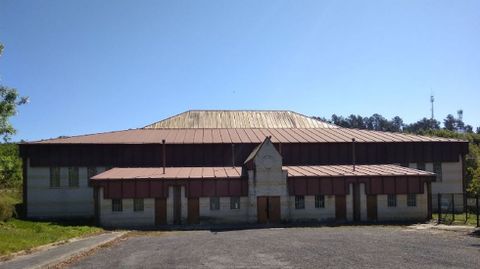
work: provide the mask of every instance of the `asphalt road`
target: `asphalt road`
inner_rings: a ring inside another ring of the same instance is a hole
[[[206,231],[154,232],[133,236],[109,248],[101,249],[93,254],[72,264],[72,268],[241,268],[373,268],[480,268],[480,239],[455,232],[428,230],[417,230],[396,226],[344,226],[336,227],[261,229],[215,232]]]

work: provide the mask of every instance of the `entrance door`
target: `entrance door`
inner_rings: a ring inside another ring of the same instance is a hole
[[[199,198],[189,198],[188,201],[188,223],[191,224],[198,224],[199,222]]]
[[[344,195],[337,195],[335,196],[336,220],[339,221],[345,221],[346,219],[346,196]]]
[[[359,183],[353,183],[353,200],[352,198],[353,206],[353,220],[356,221],[360,221],[361,219],[360,200],[360,190]]]
[[[269,222],[272,223],[279,223],[280,221],[281,212],[280,209],[280,197],[276,196],[277,197],[269,197],[268,200],[268,212]]]
[[[155,201],[155,225],[165,225],[167,221],[166,199],[164,198],[156,198]]]
[[[377,196],[375,195],[367,195],[367,217],[368,221],[376,221],[377,219]]]
[[[266,197],[257,197],[257,215],[258,223],[263,224],[267,223],[268,221],[268,198]]]
[[[177,225],[180,224],[181,224],[181,186],[173,186],[173,223]]]
[[[257,197],[257,217],[258,223],[264,224],[267,223],[276,223],[280,222],[281,218],[280,200],[280,196],[263,196],[261,197]]]

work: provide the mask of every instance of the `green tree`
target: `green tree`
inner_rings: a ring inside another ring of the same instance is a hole
[[[28,102],[28,98],[24,97],[20,97],[16,89],[10,88],[6,86],[0,85],[0,136],[3,140],[4,144],[0,144],[0,188],[9,188],[19,186],[22,180],[21,161],[18,155],[18,146],[19,145],[8,143],[13,135],[17,132],[10,121],[11,117],[17,114],[17,107]],[[4,47],[0,42],[0,55],[1,57]]]
[[[16,134],[16,131],[10,122],[10,118],[17,114],[17,106],[25,104],[29,101],[27,97],[20,97],[16,89],[0,85],[0,136],[3,138],[4,142],[8,142],[12,135]],[[0,42],[0,55],[1,57],[4,47]]]

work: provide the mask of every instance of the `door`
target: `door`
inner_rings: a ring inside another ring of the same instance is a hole
[[[336,220],[339,221],[345,221],[346,219],[346,196],[344,195],[337,195],[335,196]]]
[[[280,197],[268,197],[268,221],[271,223],[279,223],[281,218],[280,203]]]
[[[356,221],[360,221],[361,219],[360,200],[360,190],[359,183],[353,183],[353,200],[352,198],[353,206],[353,220]]]
[[[367,217],[368,221],[376,221],[377,219],[377,196],[375,195],[367,195]]]
[[[173,224],[179,225],[180,223],[181,225],[181,186],[173,186]]]
[[[199,198],[189,198],[188,201],[188,224],[198,224],[199,222]]]
[[[257,215],[258,223],[264,224],[267,223],[276,223],[280,222],[281,218],[280,200],[280,196],[264,196],[262,197],[257,197]]]
[[[267,202],[268,198],[266,197],[257,197],[257,215],[258,223],[263,224],[267,223],[268,221],[268,206]]]
[[[167,216],[166,203],[166,199],[164,198],[156,198],[155,201],[155,225],[165,225],[166,223]]]

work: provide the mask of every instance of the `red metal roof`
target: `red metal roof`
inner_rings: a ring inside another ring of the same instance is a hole
[[[283,169],[288,171],[289,177],[360,177],[364,176],[368,177],[377,176],[435,176],[435,174],[430,172],[399,166],[397,165],[385,164],[383,165],[355,165],[355,172],[352,165],[331,165],[309,166],[284,166]]]
[[[179,129],[135,129],[78,136],[66,137],[30,142],[33,144],[160,144],[164,138],[167,144],[199,144],[222,143],[262,143],[266,136],[272,136],[271,141],[275,143],[317,143],[340,142],[351,142],[353,137],[358,142],[466,142],[458,139],[423,136],[408,134],[341,128],[274,128],[270,129],[266,128],[259,129],[245,128],[223,129]]]
[[[203,179],[225,178],[229,179],[241,177],[241,167],[169,167],[165,168],[165,173],[163,173],[163,168],[154,167],[156,168],[114,168],[92,177],[93,180],[108,180],[131,179],[184,179],[205,178]],[[425,171],[393,165],[355,165],[355,172],[352,165],[321,165],[317,166],[285,166],[282,168],[288,172],[288,177],[342,177],[383,176],[434,176],[435,174]]]
[[[205,178],[240,178],[241,172],[241,167],[169,167],[165,168],[165,173],[163,173],[163,168],[154,167],[156,168],[113,168],[109,170],[92,177],[93,180],[116,179],[182,179]]]

